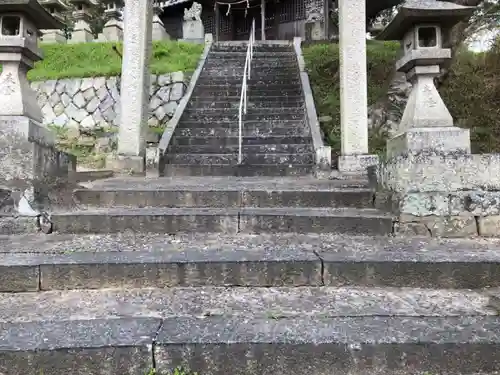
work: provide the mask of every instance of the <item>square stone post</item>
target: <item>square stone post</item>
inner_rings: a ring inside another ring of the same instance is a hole
[[[340,84],[341,118],[341,156],[339,160],[339,170],[345,172],[364,172],[368,166],[376,164],[377,157],[368,155],[368,123],[367,80],[366,35],[366,0],[339,0],[340,56]]]
[[[124,31],[123,54],[121,82],[121,95],[120,108],[121,118],[118,137],[118,154],[112,160],[110,157],[111,168],[117,171],[139,174],[145,173],[146,139],[149,104],[150,78],[149,65],[150,60],[153,11],[153,0],[125,0],[124,15]]]

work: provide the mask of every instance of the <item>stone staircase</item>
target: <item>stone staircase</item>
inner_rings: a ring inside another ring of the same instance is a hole
[[[293,73],[280,66],[275,54],[290,54],[284,50],[262,48],[258,53],[275,57],[254,60],[263,66],[253,76],[260,80],[250,92],[255,112],[250,111],[245,123],[245,165],[236,168],[237,123],[230,109],[240,103],[232,79],[239,74],[240,51],[234,46],[221,57],[220,46],[212,52],[188,108],[176,130],[161,170],[172,177],[117,177],[82,183],[51,212],[54,233],[0,236],[0,374],[53,375],[142,375],[146,374],[169,375],[180,365],[186,370],[176,375],[282,375],[379,375],[473,375],[500,374],[500,243],[495,240],[454,240],[394,237],[392,217],[373,208],[374,196],[364,176],[322,181],[311,176],[313,164],[311,140],[303,118],[300,91],[294,92]],[[223,76],[228,85],[216,84],[207,77]]]
[[[296,55],[291,45],[255,45],[248,94],[248,112],[244,118],[243,133],[243,165],[238,166],[238,136],[239,132],[238,115],[244,67],[246,56],[246,45],[228,44],[217,44],[212,47],[190,100],[176,128],[160,168],[160,174],[166,176],[197,176],[201,175],[216,176],[270,176],[303,175],[311,174],[314,163],[314,152],[309,129],[305,119],[305,110]]]
[[[52,216],[56,233],[0,237],[0,374],[114,374],[143,375],[151,369],[166,375],[179,365],[203,375],[376,374],[496,374],[500,367],[500,244],[493,240],[445,240],[418,238],[407,239],[390,237],[393,219],[370,208],[374,197],[363,180],[316,180],[310,177],[249,178],[204,176],[177,178],[113,178],[85,184],[74,192],[75,207],[67,212],[55,212]]]

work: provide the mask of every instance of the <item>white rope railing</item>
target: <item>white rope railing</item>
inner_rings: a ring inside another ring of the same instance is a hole
[[[255,19],[252,19],[252,25],[247,50],[245,63],[243,75],[240,101],[239,110],[239,143],[238,160],[238,164],[242,164],[243,156],[242,157],[243,127],[243,115],[246,115],[247,111],[247,101],[248,81],[251,76],[251,64],[253,57],[253,48],[255,40]]]

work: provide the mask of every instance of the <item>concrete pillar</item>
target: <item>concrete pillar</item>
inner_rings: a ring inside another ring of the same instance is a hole
[[[149,102],[150,75],[149,68],[151,49],[152,23],[153,13],[153,0],[125,0],[124,15],[124,31],[123,54],[121,82],[121,98],[120,102],[121,110],[121,118],[118,137],[118,153],[112,165],[112,169],[130,173],[145,173],[146,139]]]
[[[341,110],[341,156],[339,162],[339,170],[349,172],[365,171],[367,167],[377,160],[368,155],[368,128],[367,83],[366,34],[366,0],[339,0],[340,56],[340,88]]]
[[[265,0],[261,0],[261,39],[262,41],[266,40],[265,28],[266,12],[265,13],[266,4]]]

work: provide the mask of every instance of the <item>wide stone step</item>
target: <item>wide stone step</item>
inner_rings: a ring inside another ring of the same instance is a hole
[[[188,124],[186,123],[181,122],[174,132],[174,138],[179,137],[213,137],[217,138],[224,137],[239,137],[239,131],[238,126],[228,125],[231,127],[223,127],[226,123],[221,122],[217,128],[211,127],[211,125],[203,127],[201,123],[199,127],[184,127],[183,124]],[[261,125],[253,126],[243,126],[242,137],[259,137],[264,140],[268,137],[303,137],[310,136],[310,130],[304,126],[305,127],[265,127]],[[212,119],[211,124],[217,120]],[[235,123],[227,123],[231,125]]]
[[[105,375],[120,374],[142,375],[151,372],[154,365],[154,373],[169,374],[177,367],[188,368],[196,373],[211,375],[258,375],[268,373],[277,375],[300,374],[379,374],[395,375],[406,374],[426,374],[430,368],[433,374],[481,375],[496,374],[500,366],[500,347],[499,342],[500,318],[489,316],[469,317],[339,317],[335,318],[305,317],[270,317],[190,316],[144,317],[130,318],[124,314],[118,318],[112,316],[102,319],[86,319],[75,314],[74,319],[56,319],[44,321],[21,320],[2,324],[4,328],[0,334],[0,370],[7,374],[34,374],[33,368],[52,375],[93,373]]]
[[[286,77],[282,78],[274,77],[253,77],[247,80],[249,88],[269,87],[273,87],[278,85],[285,88],[295,86],[301,86],[301,81],[296,77]],[[200,85],[217,87],[224,86],[241,86],[243,77],[220,77],[206,76],[204,77],[200,77],[196,84]]]
[[[262,154],[266,153],[277,154],[283,153],[285,154],[294,153],[298,154],[309,153],[315,153],[312,144],[271,144],[249,145],[242,145],[242,152],[245,154]],[[170,146],[167,150],[167,154],[191,154],[189,153],[198,154],[238,154],[239,150],[239,144],[230,146],[224,145],[206,145]]]
[[[76,202],[83,205],[133,207],[289,207],[344,207],[367,208],[373,207],[373,192],[361,181],[343,181],[317,180],[310,177],[306,178],[257,178],[195,177],[179,179],[165,177],[147,180],[129,177],[130,178],[115,178],[93,182],[88,188],[75,190],[74,195]]]
[[[311,151],[307,153],[244,153],[242,156],[243,163],[251,165],[255,164],[260,165],[270,164],[271,165],[314,164],[314,155]],[[224,154],[210,154],[194,153],[182,154],[168,153],[164,156],[166,164],[183,164],[206,165],[233,165],[238,164],[238,153]]]
[[[203,137],[181,137],[174,135],[171,140],[170,144],[172,147],[177,146],[199,146],[222,147],[233,147],[239,145],[239,137],[215,137],[211,136]],[[276,145],[299,144],[311,144],[312,142],[311,137],[298,137],[276,136],[262,137],[256,136],[258,137],[243,137],[242,142],[243,145],[256,145],[269,144]]]
[[[125,231],[163,233],[171,234],[184,232],[199,233],[207,233],[211,232],[222,233],[261,233],[284,232],[307,233],[334,233],[376,235],[386,235],[392,233],[392,218],[376,210],[367,209],[301,208],[242,208],[238,209],[224,208],[141,208],[137,209],[127,208],[85,210],[68,212],[54,213],[51,218],[56,233],[119,233]]]
[[[221,98],[218,100],[222,100],[226,97],[239,96],[241,95],[241,87],[223,87],[199,86],[197,85],[193,91],[193,96],[204,96],[208,98]],[[302,95],[302,89],[299,87],[291,89],[285,91],[279,88],[262,88],[256,89],[250,87],[246,94],[251,98],[261,99],[267,97],[288,96],[298,96]]]
[[[252,66],[251,73],[251,78],[268,78],[287,79],[289,78],[294,79],[298,79],[299,75],[299,71],[295,68],[291,69],[257,69]],[[240,67],[225,67],[227,68],[219,67],[205,67],[200,77],[200,79],[205,77],[220,78],[226,77],[243,79],[243,74],[244,70],[243,65]]]
[[[280,114],[284,113],[289,114],[303,114],[305,110],[304,105],[300,107],[287,108],[279,107],[253,108],[247,108],[247,112],[245,116],[257,115],[276,114]],[[238,115],[239,113],[239,108],[190,108],[185,110],[183,114],[186,115],[196,114],[199,115],[221,115],[219,116]]]
[[[290,52],[294,53],[294,49],[293,46],[288,45],[255,45],[254,43],[253,49],[254,53],[257,52]],[[219,45],[213,44],[211,51],[218,52],[242,52],[246,53],[249,45],[237,45],[239,46],[233,45],[230,46],[226,45]]]
[[[298,176],[311,176],[315,167],[313,164],[301,165],[249,165],[203,165],[181,164],[160,164],[160,176],[178,177],[197,176],[205,176],[209,177],[218,176],[245,177],[275,177]]]
[[[307,128],[307,125],[304,120],[279,120],[259,121],[245,120],[242,124],[243,128],[249,130],[258,129],[267,130],[265,129],[288,128]],[[177,129],[203,127],[207,128],[220,129],[239,129],[239,123],[237,119],[233,120],[209,123],[202,124],[198,121],[181,121],[178,125]]]
[[[302,121],[305,117],[304,109],[290,108],[281,109],[269,108],[260,108],[257,113],[249,111],[243,118],[247,121],[266,123],[280,121]],[[192,109],[186,109],[181,118],[181,121],[196,122],[203,124],[210,124],[220,122],[238,122],[239,116],[236,110],[229,110],[225,112],[221,111],[216,111]],[[264,109],[274,110],[272,111],[263,112]]]
[[[248,86],[248,90],[255,90],[259,91],[270,90],[280,90],[284,91],[300,89],[301,87],[300,82],[297,80],[293,82],[288,81],[276,82],[271,81],[267,82],[258,82],[252,81]],[[241,89],[241,80],[236,80],[233,82],[226,82],[219,80],[215,80],[212,82],[201,82],[195,86],[201,89],[218,89],[225,90],[235,88]]]
[[[480,289],[500,287],[500,248],[496,240],[478,242],[474,239],[450,240],[415,237],[411,238],[376,237],[329,234],[266,233],[250,234],[191,233],[171,235],[164,234],[126,232],[114,234],[67,235],[69,234],[3,236],[0,258],[0,292],[20,292],[44,290],[154,287],[162,288],[174,286],[320,286],[343,287],[347,286]],[[442,303],[439,308],[453,308],[457,303]],[[343,300],[330,300],[339,307]],[[58,310],[59,305],[43,305]],[[467,300],[458,305],[468,306]],[[496,306],[494,298],[491,307]],[[7,310],[0,308],[0,314]],[[38,308],[31,311],[34,315]]]
[[[292,68],[298,71],[298,64],[296,59],[280,58],[282,59],[264,59],[256,60],[254,59],[251,63],[251,69],[270,68]],[[245,58],[229,58],[221,59],[214,58],[210,59],[210,56],[206,61],[205,68],[214,67],[244,67],[245,62]]]
[[[296,55],[294,51],[268,51],[264,52],[258,51],[253,51],[253,59],[257,60],[269,58],[278,59],[287,58],[292,59],[296,59]],[[214,51],[209,52],[208,59],[218,58],[222,59],[229,58],[241,58],[246,59],[247,55],[246,51],[231,52],[227,51]]]
[[[289,97],[285,96],[283,97],[269,97],[257,99],[258,98],[247,98],[247,108],[261,108],[294,107],[304,107],[304,101],[301,96]],[[194,97],[192,96],[186,108],[228,108],[239,109],[240,103],[240,96],[226,97],[224,101],[218,100],[214,98],[201,97]]]

